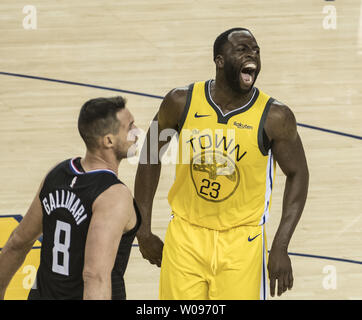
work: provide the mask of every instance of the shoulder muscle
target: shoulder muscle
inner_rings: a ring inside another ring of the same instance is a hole
[[[265,130],[268,136],[272,140],[293,140],[297,138],[296,119],[293,112],[289,107],[282,103],[277,101],[274,101],[271,106],[265,123]]]
[[[186,104],[188,91],[188,87],[182,87],[176,88],[168,92],[161,104],[158,114],[158,119],[159,125],[161,129],[169,128],[176,129],[180,120]]]
[[[115,215],[117,216],[123,214],[126,218],[131,214],[128,209],[133,205],[133,198],[130,191],[126,185],[120,184],[114,184],[98,196],[98,198],[94,201],[93,208],[93,212],[101,211],[101,214],[106,215]],[[122,210],[118,209],[122,208]]]

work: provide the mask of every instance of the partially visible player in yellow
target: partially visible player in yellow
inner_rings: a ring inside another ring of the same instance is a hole
[[[147,137],[148,164],[139,164],[135,185],[135,196],[143,217],[143,223],[137,235],[141,252],[144,258],[161,267],[160,299],[267,299],[268,269],[270,281],[270,292],[273,297],[277,280],[278,296],[293,286],[292,266],[287,251],[289,242],[303,210],[307,195],[309,175],[303,147],[297,131],[295,117],[288,107],[272,98],[254,86],[261,67],[259,46],[251,32],[243,28],[233,28],[219,35],[214,44],[214,59],[216,66],[216,80],[197,82],[187,87],[171,90],[164,99],[156,117],[159,133],[167,128],[177,130],[179,137],[178,159],[176,167],[176,178],[168,196],[172,214],[165,238],[165,244],[151,232],[151,216],[153,200],[160,176],[161,163],[152,164],[155,144]],[[270,250],[269,261],[264,226],[269,216],[276,161],[287,177],[281,221]],[[166,142],[158,141],[157,152],[164,151]]]
[[[6,293],[4,297],[5,300],[26,300],[28,296],[30,290],[33,285],[36,276],[36,272],[39,265],[40,257],[40,250],[41,244],[40,239],[38,239],[29,253],[26,257],[22,265],[14,275],[12,279],[7,288]],[[10,216],[0,216],[0,257],[2,253],[2,248],[6,243],[9,237],[13,231],[19,224],[22,218],[21,214],[19,216],[14,215]]]

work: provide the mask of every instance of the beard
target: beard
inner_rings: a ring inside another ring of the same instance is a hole
[[[120,161],[124,159],[129,158],[136,156],[137,156],[138,152],[138,148],[137,144],[133,144],[128,147],[128,149],[127,150],[123,143],[119,143],[118,148],[115,150],[114,151],[115,156],[118,161]]]
[[[115,150],[114,153],[117,160],[120,161],[125,158],[127,157],[122,150]]]
[[[228,86],[235,92],[241,94],[246,94],[250,92],[252,90],[257,77],[257,73],[255,76],[254,82],[252,84],[249,88],[245,88],[245,89],[241,88],[240,84],[240,80],[241,68],[242,67],[238,68],[237,67],[227,60],[225,60],[224,67],[224,75]]]
[[[116,148],[113,149],[114,154],[117,160],[120,161],[125,158],[127,158],[127,150],[125,150],[124,144],[125,144],[119,137],[117,140]]]

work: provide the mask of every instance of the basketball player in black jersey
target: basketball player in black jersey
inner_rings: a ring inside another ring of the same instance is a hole
[[[81,109],[78,121],[78,128],[87,148],[85,157],[69,159],[58,164],[45,177],[28,211],[19,225],[13,232],[0,255],[0,299],[4,298],[6,288],[12,277],[23,262],[27,254],[41,234],[43,234],[40,263],[35,283],[29,294],[29,299],[126,299],[123,277],[129,258],[132,243],[140,223],[140,214],[129,189],[117,178],[119,161],[136,153],[137,130],[133,117],[126,107],[123,97],[93,99],[85,103]]]

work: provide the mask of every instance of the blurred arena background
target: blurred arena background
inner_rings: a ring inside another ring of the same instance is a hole
[[[212,58],[212,46],[217,35],[229,28],[239,26],[249,28],[254,34],[261,48],[262,68],[256,86],[291,107],[297,119],[310,170],[310,184],[308,200],[302,217],[289,246],[294,272],[294,288],[278,299],[362,299],[361,283],[362,275],[362,144],[362,77],[362,0],[274,0],[233,0],[227,1],[207,0],[103,0],[56,1],[42,0],[2,0],[0,7],[0,26],[2,42],[0,48],[0,216],[0,249],[25,213],[44,175],[58,161],[75,156],[82,156],[85,150],[77,130],[77,118],[80,107],[88,99],[101,96],[124,95],[140,129],[145,130],[156,113],[162,98],[172,88],[215,77],[215,67]],[[135,242],[125,278],[128,299],[158,299],[159,269],[142,259]],[[160,183],[154,204],[153,231],[164,238],[170,212],[166,196],[173,180],[175,167],[171,164],[163,166]],[[41,243],[37,242],[30,255],[18,272],[7,293],[7,299],[24,299],[34,279]],[[280,219],[285,178],[278,167],[271,214],[267,227],[269,248]],[[136,164],[123,160],[118,176],[133,190]]]

